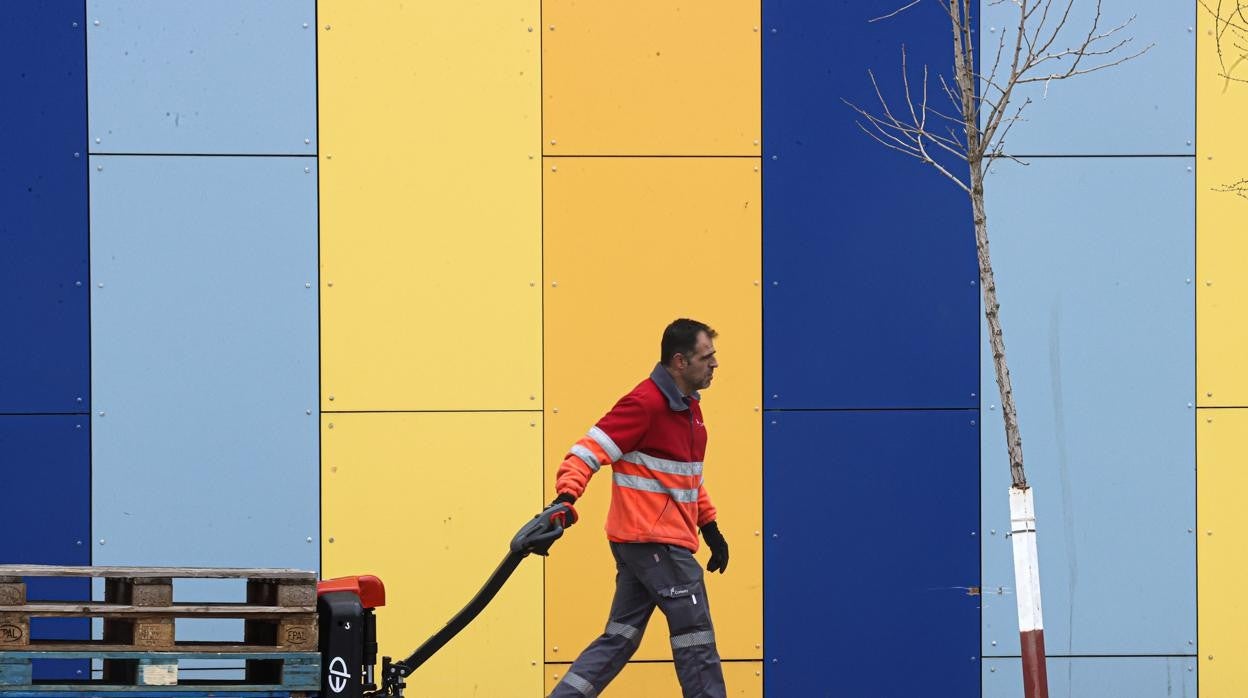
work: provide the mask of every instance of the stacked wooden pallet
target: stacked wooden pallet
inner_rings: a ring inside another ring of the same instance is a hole
[[[315,573],[300,570],[136,567],[70,567],[31,565],[0,565],[0,695],[5,698],[123,694],[129,696],[210,693],[214,696],[299,697],[320,687]],[[25,579],[33,577],[81,577],[104,580],[104,601],[47,601],[28,598]],[[246,579],[246,602],[174,602],[173,579]],[[102,640],[30,639],[31,619],[42,617],[102,618]],[[244,638],[231,642],[182,641],[176,637],[176,619],[243,618]],[[102,677],[79,681],[34,681],[31,662],[40,659],[90,659],[102,662]],[[223,660],[245,661],[245,679],[240,682],[189,679],[179,674],[179,663],[188,660]]]

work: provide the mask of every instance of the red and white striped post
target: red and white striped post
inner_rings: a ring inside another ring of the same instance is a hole
[[[1014,566],[1025,698],[1048,698],[1046,660],[1043,632],[1041,593],[1039,579],[1035,518],[1032,488],[1026,486],[1022,488],[1011,487],[1009,495]]]

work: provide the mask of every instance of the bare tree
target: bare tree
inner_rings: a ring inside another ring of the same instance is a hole
[[[1198,0],[1200,4],[1214,19],[1213,33],[1219,69],[1218,75],[1225,81],[1224,91],[1231,88],[1234,83],[1248,84],[1248,0]],[[1236,182],[1215,186],[1215,191],[1235,194],[1248,200],[1248,178],[1242,178]]]
[[[934,81],[924,65],[921,81],[912,78],[904,46],[901,51],[901,77],[904,101],[886,99],[873,70],[867,72],[879,103],[878,112],[847,102],[862,118],[858,123],[862,130],[884,146],[905,153],[936,169],[970,196],[984,306],[1004,423],[1012,483],[1010,494],[1013,551],[1023,665],[1025,698],[1048,698],[1036,541],[1033,493],[1026,480],[1021,435],[1006,356],[995,277],[991,263],[983,184],[993,162],[1003,158],[1026,164],[1009,154],[1006,138],[1021,119],[1032,98],[1020,95],[1026,85],[1040,84],[1046,94],[1053,83],[1114,67],[1146,53],[1152,46],[1134,50],[1126,32],[1134,17],[1107,28],[1103,23],[1101,0],[990,0],[989,6],[1008,4],[1017,7],[1016,22],[1000,31],[986,71],[976,69],[976,41],[972,6],[979,7],[979,0],[932,0],[940,2],[949,16],[953,42],[953,85],[940,72]],[[884,20],[923,2],[915,0],[875,21]],[[1075,20],[1077,8],[1081,17],[1086,6],[1093,13],[1090,20]],[[952,107],[948,113],[935,104]]]

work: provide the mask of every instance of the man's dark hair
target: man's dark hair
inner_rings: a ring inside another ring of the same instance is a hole
[[[662,365],[668,365],[676,354],[681,354],[687,357],[693,353],[696,347],[699,334],[705,332],[710,339],[717,338],[717,332],[704,323],[692,319],[682,318],[674,321],[665,328],[661,342],[661,360]]]

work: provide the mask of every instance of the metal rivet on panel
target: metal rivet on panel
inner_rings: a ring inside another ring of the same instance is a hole
[[[534,400],[535,400],[535,395],[530,395],[529,398],[531,401]]]
[[[755,139],[753,142],[754,145],[757,146],[759,145],[759,140]]]
[[[754,533],[755,536],[761,536],[761,531],[757,531],[757,529]]]
[[[327,24],[326,24],[324,28],[327,32],[328,31],[331,29],[331,25]]]
[[[552,172],[557,172],[557,166],[552,166],[551,169]]]
[[[309,536],[309,537],[306,538],[306,542],[308,543],[312,543],[313,542],[313,538]]]
[[[95,26],[100,26],[101,22],[98,19],[93,22]]]
[[[328,398],[329,401],[334,401],[335,399],[334,395],[329,395]]]
[[[313,412],[309,409],[304,411],[306,415],[311,415],[312,413]]]
[[[557,145],[557,143],[556,139],[551,139],[550,144],[553,145]]]
[[[1207,392],[1206,395],[1208,397],[1213,397],[1213,393],[1211,392]]]
[[[100,545],[104,545],[106,544],[106,540],[102,538],[98,540],[99,544]]]
[[[305,282],[305,288],[311,288],[311,283],[309,282]]]
[[[551,286],[553,287],[551,288],[559,286],[557,281],[552,281]]]
[[[327,285],[329,287],[333,287],[333,282],[328,282]]]
[[[328,423],[327,428],[330,429],[334,429],[334,423]]]
[[[97,167],[97,171],[102,171],[103,169],[102,165],[98,165]]]
[[[73,28],[77,28],[78,27],[78,23],[76,21],[71,23]]]
[[[80,281],[76,281],[75,284],[76,287],[80,287],[82,286],[82,282]]]
[[[80,154],[79,152],[75,152],[72,156],[76,159],[80,158]]]
[[[101,143],[101,139],[99,137],[95,138],[95,140],[96,145]]]
[[[309,138],[305,138],[304,141],[305,144],[310,144],[310,140]]]
[[[549,27],[549,31],[554,31],[555,29],[555,25],[550,25]]]
[[[104,287],[104,283],[102,282],[98,282],[97,285],[98,288],[102,288]]]
[[[328,542],[332,544],[333,543],[335,542],[335,538],[331,536],[331,537],[328,538]]]
[[[531,26],[527,27],[527,29],[528,32],[533,32],[534,30],[535,29]]]
[[[99,417],[105,417],[106,415],[105,411],[99,411],[98,414]]]
[[[771,158],[774,161],[778,160],[778,156],[776,155],[771,156]]]
[[[558,414],[559,413],[559,409],[557,408],[553,408],[553,412],[554,414]]]
[[[75,543],[78,547],[79,546],[83,545],[83,541],[81,540],[76,540]]]
[[[303,24],[302,22],[302,27],[305,29],[309,28],[309,23],[305,22]]]
[[[309,167],[305,167],[304,170],[305,174],[310,173],[310,169]]]

